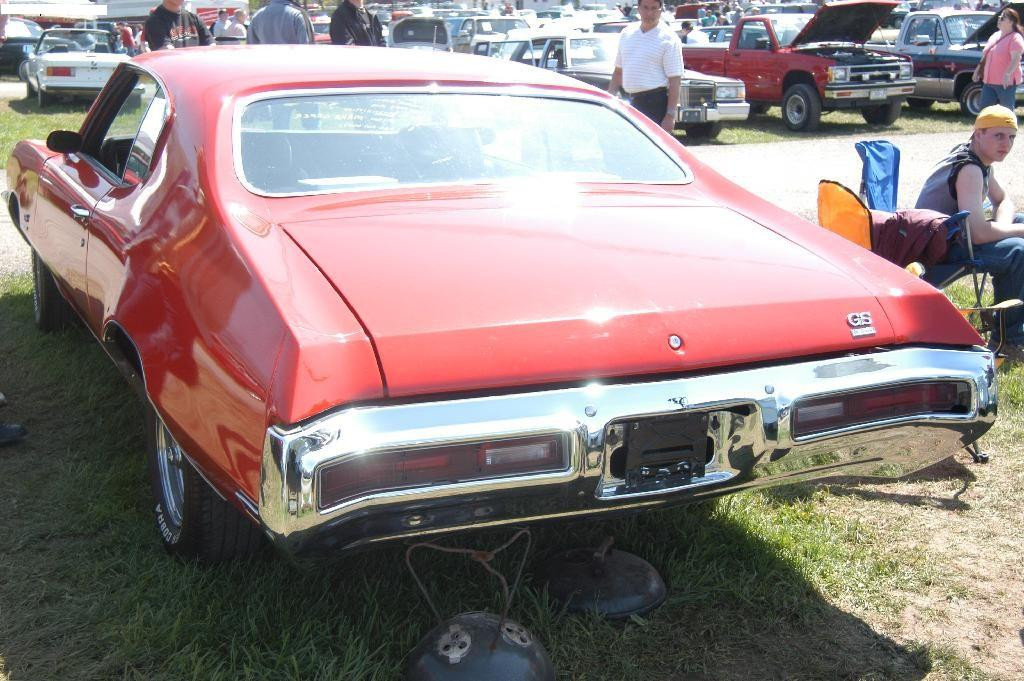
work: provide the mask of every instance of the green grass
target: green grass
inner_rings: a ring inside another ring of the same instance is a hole
[[[0,511],[5,535],[0,552],[0,667],[13,679],[389,679],[397,677],[407,654],[433,623],[402,563],[402,547],[388,547],[357,555],[294,561],[273,554],[249,563],[211,568],[176,561],[163,553],[151,518],[139,411],[135,399],[97,344],[81,330],[43,336],[32,326],[29,278],[0,279],[1,356],[0,385],[11,401],[2,418],[26,423],[31,435],[21,445],[0,449]],[[616,521],[535,529],[534,551],[511,615],[531,629],[548,648],[562,679],[925,678],[985,678],[971,664],[925,644],[901,644],[875,630],[855,613],[890,614],[903,603],[893,595],[927,588],[934,571],[924,555],[906,548],[896,535],[828,507],[834,498],[826,488],[796,487],[774,492],[735,495],[718,501]],[[671,587],[668,602],[649,616],[623,625],[560,613],[530,578],[545,557],[567,546],[596,545],[605,534],[655,564]],[[465,559],[420,555],[420,569],[445,615],[501,605],[495,581]],[[494,546],[506,533],[456,538],[453,544]],[[510,574],[511,557],[499,566]]]
[[[88,102],[81,100],[56,104],[40,110],[35,100],[18,99],[14,100],[0,100],[0,158],[6,163],[15,144],[22,139],[44,139],[50,131],[58,129],[78,130],[88,109]]]

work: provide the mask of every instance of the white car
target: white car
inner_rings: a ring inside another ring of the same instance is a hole
[[[28,98],[36,97],[40,108],[49,105],[59,95],[82,96],[95,96],[103,87],[118,64],[131,59],[127,54],[115,52],[116,41],[113,35],[106,30],[61,28],[43,31],[35,50],[23,64],[21,75],[26,84]]]

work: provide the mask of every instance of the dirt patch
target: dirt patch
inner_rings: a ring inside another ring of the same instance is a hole
[[[856,614],[877,630],[904,644],[919,642],[951,650],[988,674],[1009,680],[1024,678],[1024,575],[1020,552],[1024,541],[1024,513],[1021,509],[1024,458],[1015,446],[987,446],[993,457],[988,465],[973,464],[965,452],[902,481],[878,484],[862,483],[833,486],[833,510],[853,516],[907,542],[909,551],[922,554],[929,567],[929,578],[923,588],[892,593],[893,601],[902,604],[895,615],[858,608]],[[1009,432],[1008,423],[998,430]]]

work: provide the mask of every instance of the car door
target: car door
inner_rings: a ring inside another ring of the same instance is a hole
[[[86,263],[89,241],[89,225],[97,203],[119,182],[119,178],[96,159],[84,144],[78,152],[59,154],[48,159],[40,172],[38,198],[34,218],[41,227],[45,236],[39,243],[40,255],[61,283],[71,302],[84,317],[88,317],[89,306],[86,279]],[[88,140],[90,132],[103,118],[105,110],[102,106],[92,108],[93,115],[87,117],[82,129],[83,140]]]
[[[540,63],[543,68],[561,73],[566,73],[566,41],[562,38],[552,39],[547,41]]]
[[[775,101],[782,95],[778,91],[778,70],[769,64],[776,60],[775,51],[777,45],[768,20],[755,20],[742,23],[737,41],[727,51],[725,75],[742,80],[746,85],[747,98],[752,101],[761,100]]]
[[[904,33],[905,39],[904,52],[912,58],[916,80],[915,95],[924,98],[931,98],[939,96],[942,74],[938,53],[946,48],[938,15],[924,15],[912,17]]]
[[[458,52],[470,52],[470,46],[472,41],[473,27],[473,19],[466,19],[461,23],[459,30],[454,38],[454,50]]]
[[[88,317],[98,333],[113,304],[118,298],[125,283],[126,263],[132,248],[139,247],[136,238],[145,217],[152,210],[144,207],[147,201],[156,202],[163,199],[146,190],[146,182],[155,171],[158,150],[169,116],[169,105],[162,88],[149,74],[133,69],[124,69],[116,91],[110,92],[109,110],[117,112],[106,127],[98,126],[91,137],[86,138],[83,145],[113,182],[108,194],[96,204],[89,222],[89,244],[87,264]]]

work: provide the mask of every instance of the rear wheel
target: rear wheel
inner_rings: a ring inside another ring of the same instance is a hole
[[[31,82],[32,81],[25,79],[26,87],[26,99],[30,100],[36,97],[36,91]]]
[[[74,322],[74,313],[62,295],[50,270],[33,250],[32,255],[33,291],[33,300],[34,320],[37,328],[45,332],[54,332],[70,327]]]
[[[970,82],[962,91],[959,98],[960,107],[962,112],[969,117],[974,118],[981,112],[981,98],[982,84],[977,82]]]
[[[908,98],[907,103],[911,108],[919,110],[926,110],[932,107],[936,100],[919,98]]]
[[[37,88],[36,90],[38,107],[42,108],[46,107],[54,102],[54,97],[48,93],[47,93],[41,88]]]
[[[781,106],[784,122],[790,130],[799,131],[812,131],[818,128],[821,114],[821,103],[815,90],[811,86],[801,83],[790,86],[785,92]]]
[[[163,545],[168,552],[181,558],[198,560],[211,563],[252,556],[263,546],[263,536],[258,527],[228,502],[220,498],[189,462],[181,447],[152,407],[146,406],[147,445],[152,491],[155,500],[154,511],[156,523]]]
[[[897,99],[878,106],[864,107],[861,112],[864,119],[867,123],[874,125],[891,125],[900,117],[902,109],[902,101]]]

